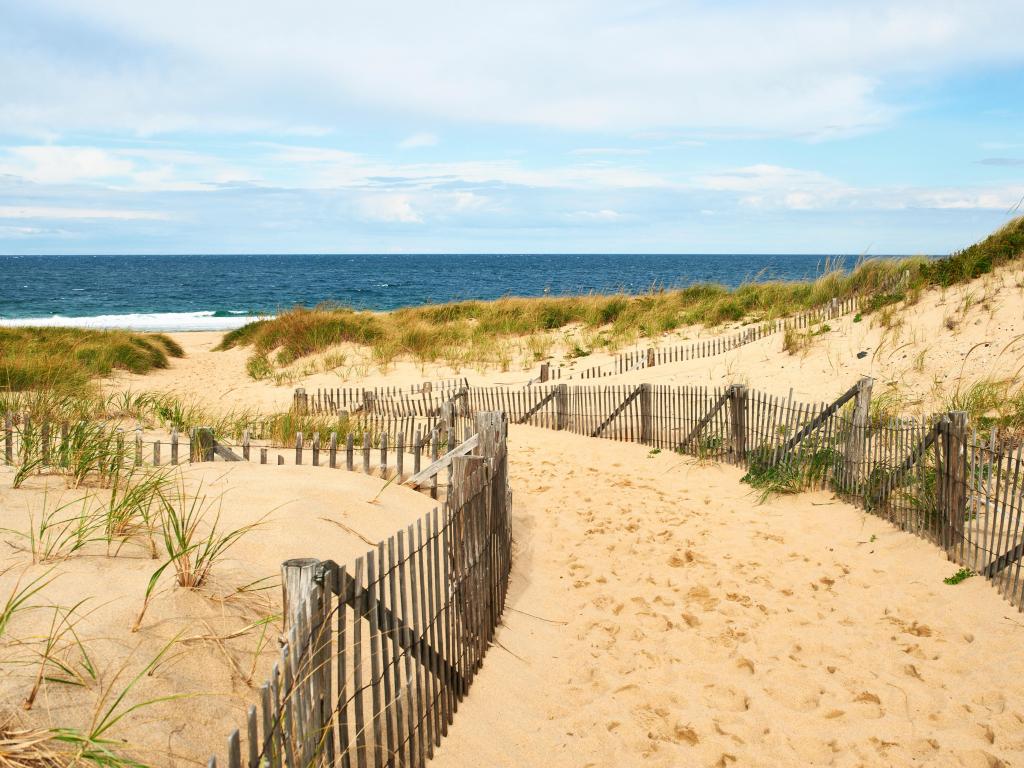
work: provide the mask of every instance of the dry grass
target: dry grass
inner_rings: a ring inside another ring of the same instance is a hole
[[[156,368],[167,368],[169,358],[184,356],[181,347],[166,335],[68,328],[31,327],[27,328],[0,328],[0,391],[24,391],[43,387],[51,390],[76,392],[85,389],[95,378],[109,375],[115,368],[142,374]]]

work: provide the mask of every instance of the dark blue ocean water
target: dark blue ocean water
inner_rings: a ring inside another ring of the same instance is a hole
[[[0,256],[0,318],[7,320],[70,318],[74,324],[157,328],[168,330],[233,327],[244,316],[257,313],[269,314],[296,305],[332,301],[362,309],[384,310],[409,305],[465,299],[492,299],[507,295],[532,296],[616,291],[643,292],[654,286],[676,287],[705,281],[734,286],[748,280],[811,279],[837,260],[852,267],[857,256],[795,255],[622,255],[597,254],[417,255],[308,255]]]

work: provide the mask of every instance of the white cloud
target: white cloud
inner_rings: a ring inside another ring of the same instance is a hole
[[[437,145],[439,140],[435,134],[429,133],[415,133],[402,140],[397,146],[401,149],[410,149],[427,147],[431,147]]]
[[[844,183],[819,172],[762,164],[732,169],[696,177],[693,182],[695,188],[724,193],[733,193],[740,204],[751,208],[801,210],[902,210],[914,208],[977,210],[1005,210],[1015,205],[1024,195],[1024,185],[985,186],[967,185],[958,188],[926,187],[858,187]]]
[[[621,219],[622,215],[616,211],[611,209],[602,209],[595,211],[578,211],[571,214],[570,218],[577,220],[596,222],[613,222]]]
[[[401,194],[375,194],[362,197],[359,201],[359,210],[363,218],[370,221],[393,223],[423,223],[422,216],[413,208],[412,199],[409,195]]]
[[[648,154],[650,150],[635,148],[601,147],[586,147],[573,150],[569,153],[573,155],[592,156],[618,156],[641,155]]]
[[[611,0],[527,0],[519,3],[427,4],[404,0],[384,4],[299,0],[293,4],[253,0],[134,2],[127,0],[45,0],[8,12],[0,39],[0,123],[13,131],[49,133],[90,127],[145,133],[177,130],[322,132],[346,119],[355,107],[445,120],[612,130],[699,129],[711,132],[745,130],[817,137],[848,134],[885,123],[903,108],[882,94],[964,68],[1020,62],[1024,56],[1019,40],[1019,0],[872,0],[814,5],[805,1],[647,4],[627,8]],[[54,20],[69,19],[90,31],[92,45],[66,46],[59,36],[46,37],[46,8]]]
[[[96,209],[52,206],[20,206],[2,205],[0,209],[0,218],[9,219],[57,219],[62,220],[85,219],[146,220],[166,220],[172,217],[169,214],[155,211],[137,210]]]
[[[453,208],[456,212],[460,212],[480,210],[488,205],[490,201],[487,197],[473,192],[457,191],[452,194]]]
[[[118,178],[129,175],[134,169],[134,164],[129,160],[95,147],[59,146],[39,145],[10,147],[5,150],[9,158],[6,162],[0,162],[0,173],[15,175],[40,183],[64,183],[82,180]]]
[[[243,170],[215,156],[192,151],[171,149],[108,148],[50,144],[15,146],[0,148],[0,175],[9,175],[39,184],[65,184],[88,182],[138,189],[154,190],[201,191],[222,183],[252,179],[255,172]]]

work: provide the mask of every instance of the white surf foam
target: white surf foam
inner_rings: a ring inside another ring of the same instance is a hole
[[[217,316],[212,312],[171,313],[137,313],[75,317],[56,315],[45,317],[11,318],[0,317],[0,326],[15,327],[37,326],[56,327],[72,327],[106,329],[114,328],[141,331],[163,332],[168,331],[228,331],[239,327],[257,318],[251,315],[241,314],[229,316]]]

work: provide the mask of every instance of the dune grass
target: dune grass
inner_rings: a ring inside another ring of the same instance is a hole
[[[108,375],[116,369],[142,374],[168,366],[169,358],[182,357],[184,353],[181,347],[165,334],[136,333],[127,331],[68,328],[27,327],[23,328],[0,328],[0,391],[23,391],[42,388],[55,392],[77,392],[87,388],[94,379]]]
[[[386,364],[400,356],[422,363],[456,360],[475,363],[500,357],[499,347],[507,338],[531,338],[572,326],[601,330],[605,346],[613,347],[690,325],[716,326],[731,321],[757,322],[787,316],[826,304],[833,299],[859,298],[865,315],[915,297],[922,289],[966,282],[1024,255],[1024,217],[1013,220],[984,240],[944,258],[870,259],[845,272],[838,263],[827,265],[823,274],[813,281],[791,282],[776,281],[750,282],[733,289],[714,284],[700,284],[674,290],[655,290],[639,295],[623,294],[526,298],[508,297],[493,301],[469,301],[405,308],[386,313],[364,312],[328,303],[312,308],[298,306],[269,319],[258,320],[224,335],[218,349],[249,345],[255,351],[249,365],[251,376],[269,376],[274,364],[282,366],[345,342],[369,347],[375,360]],[[904,272],[909,276],[899,289],[891,288]],[[548,350],[541,344],[527,343],[544,355]]]

